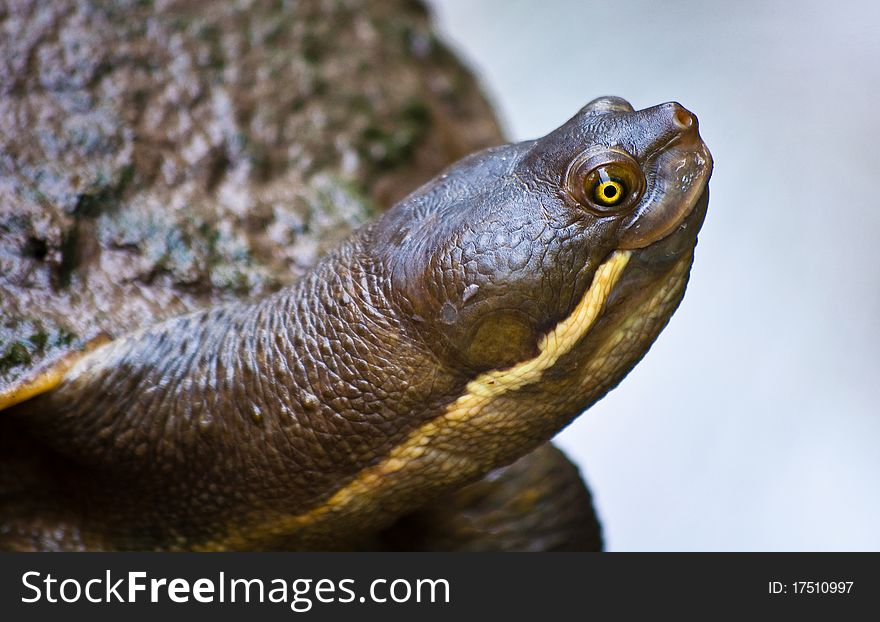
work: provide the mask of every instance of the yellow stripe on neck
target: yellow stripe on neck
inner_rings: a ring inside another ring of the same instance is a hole
[[[61,384],[69,370],[88,353],[111,341],[108,336],[101,334],[85,343],[81,349],[69,352],[48,365],[17,381],[10,386],[0,389],[0,411],[11,407],[54,389]]]
[[[483,373],[467,384],[465,393],[449,405],[444,413],[422,425],[378,463],[361,471],[349,482],[320,504],[302,514],[275,516],[244,529],[234,528],[221,539],[203,544],[200,548],[208,550],[237,549],[246,548],[265,539],[289,535],[331,514],[339,515],[381,507],[382,499],[377,492],[384,489],[393,491],[408,471],[411,477],[431,468],[456,471],[463,477],[467,464],[432,464],[427,450],[435,443],[453,441],[457,429],[479,416],[483,409],[500,396],[540,380],[544,372],[570,351],[591,328],[629,261],[632,251],[615,251],[596,271],[591,285],[571,314],[559,323],[539,341],[538,356],[505,369]]]
[[[484,373],[468,383],[466,393],[453,404],[466,403],[475,399],[491,398],[516,389],[539,380],[544,371],[553,366],[561,356],[569,352],[572,348],[589,329],[602,309],[607,298],[627,264],[631,251],[616,251],[597,269],[590,287],[572,313],[558,324],[542,338],[538,345],[539,354],[532,359],[517,364],[505,370],[496,370]]]

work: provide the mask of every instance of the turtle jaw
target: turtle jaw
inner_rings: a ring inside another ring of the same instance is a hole
[[[686,211],[684,216],[671,233],[643,248],[614,251],[611,256],[626,254],[628,258],[625,268],[604,303],[600,313],[590,328],[567,354],[558,361],[540,388],[543,397],[529,396],[535,402],[550,403],[554,400],[563,400],[566,405],[559,408],[566,411],[569,421],[593,404],[618,384],[643,357],[666,325],[683,299],[693,261],[697,235],[706,215],[709,195],[708,187],[704,185],[702,192]]]
[[[602,312],[578,349],[581,360],[590,361],[589,365],[594,365],[593,361],[614,360],[627,363],[624,371],[609,369],[605,371],[607,375],[621,378],[639,361],[668,322],[682,300],[688,281],[698,234],[707,213],[709,194],[708,186],[704,185],[701,193],[672,232],[646,247],[627,251],[630,255],[626,268],[607,300]]]
[[[701,192],[693,202],[684,211],[684,216],[678,221],[673,229],[663,237],[649,245],[632,251],[636,261],[631,269],[638,269],[636,265],[646,270],[649,263],[659,269],[664,269],[683,255],[691,253],[697,244],[697,236],[707,215],[709,196],[708,185],[704,185]]]
[[[702,216],[691,219],[692,212],[702,209],[704,215],[707,202],[707,187],[713,168],[713,157],[700,136],[696,117],[678,104],[664,105],[672,111],[673,124],[677,132],[671,140],[653,150],[645,157],[644,168],[648,181],[648,186],[637,207],[625,220],[619,246],[628,249],[643,249],[653,245],[676,232],[685,222],[696,223],[696,230],[702,222]]]

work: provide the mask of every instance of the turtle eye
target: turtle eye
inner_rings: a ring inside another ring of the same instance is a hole
[[[593,185],[593,200],[600,205],[611,207],[620,204],[628,193],[626,183],[621,179],[615,177],[611,177],[604,167],[598,171],[599,178]]]
[[[645,179],[641,169],[633,158],[624,152],[611,149],[584,153],[573,161],[567,173],[566,186],[569,195],[587,209],[603,214],[618,213],[634,205],[644,191]]]

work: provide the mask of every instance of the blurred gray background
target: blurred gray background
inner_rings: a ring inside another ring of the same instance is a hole
[[[552,130],[598,94],[626,96],[637,109],[675,99],[698,115],[703,136],[715,158],[709,213],[699,240],[691,283],[683,304],[646,358],[613,392],[563,432],[557,440],[581,466],[593,488],[610,550],[880,550],[880,205],[877,188],[880,177],[880,2],[730,2],[433,0],[432,5],[442,33],[482,78],[512,140],[531,139]]]

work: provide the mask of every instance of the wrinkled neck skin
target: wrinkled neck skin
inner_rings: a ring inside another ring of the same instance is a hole
[[[368,249],[372,228],[367,226],[292,287],[254,304],[231,305],[173,319],[117,340],[81,361],[61,387],[22,406],[18,419],[70,462],[64,471],[76,493],[69,502],[85,501],[81,510],[98,521],[113,520],[116,525],[95,524],[95,534],[115,533],[123,547],[193,548],[217,539],[232,524],[248,524],[258,517],[301,514],[322,501],[368,465],[388,454],[411,430],[443,409],[443,402],[465,382],[433,364],[425,348],[407,334],[388,298],[389,277]]]

